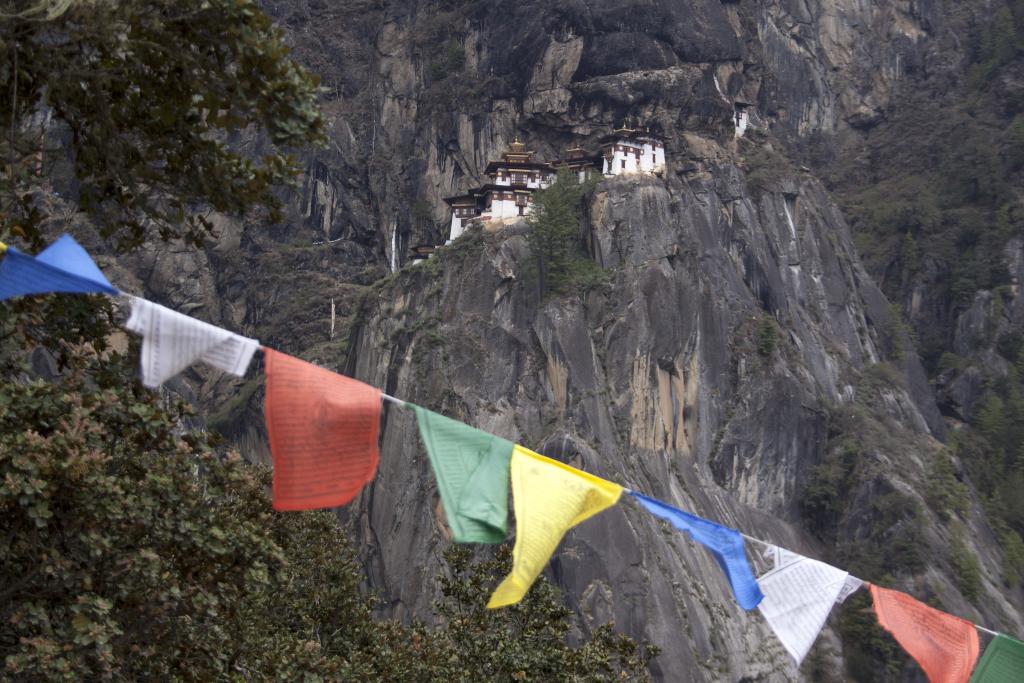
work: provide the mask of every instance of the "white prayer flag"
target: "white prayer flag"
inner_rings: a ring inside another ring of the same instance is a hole
[[[239,376],[244,374],[254,353],[259,347],[259,342],[203,322],[141,298],[132,297],[132,312],[124,327],[143,336],[141,359],[142,382],[151,389],[158,386],[199,359],[221,370]]]
[[[799,665],[812,647],[834,604],[842,601],[861,586],[861,581],[841,570],[772,545],[766,553],[774,558],[774,568],[756,579],[765,597],[758,607],[785,648]]]

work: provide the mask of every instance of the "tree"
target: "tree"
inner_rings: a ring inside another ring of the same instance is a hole
[[[527,220],[531,228],[528,239],[537,273],[540,295],[565,293],[573,281],[576,273],[576,263],[584,257],[580,236],[581,200],[592,185],[578,183],[575,175],[563,168],[550,186],[533,194],[533,209]]]
[[[297,164],[281,147],[314,143],[322,138],[323,119],[316,105],[317,80],[289,57],[283,36],[254,0],[5,0],[0,5],[0,153],[5,167],[0,184],[0,240],[17,234],[37,247],[42,243],[41,229],[48,217],[43,192],[56,176],[64,182],[60,190],[94,221],[103,235],[114,238],[122,246],[135,246],[153,232],[164,238],[183,236],[197,243],[212,229],[206,214],[211,210],[238,215],[256,206],[278,207],[271,189],[293,177]],[[243,154],[230,140],[242,130],[265,134],[268,142],[259,153]]]

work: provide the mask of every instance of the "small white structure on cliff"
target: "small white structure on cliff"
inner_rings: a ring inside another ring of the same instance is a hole
[[[734,104],[734,137],[738,138],[742,137],[750,124],[750,115],[751,105],[737,100]]]
[[[444,200],[451,208],[451,219],[449,237],[446,243],[447,245],[459,237],[465,230],[466,224],[474,218],[481,215],[477,207],[478,201],[475,194],[470,193],[468,194],[445,198]]]
[[[632,173],[662,173],[665,167],[665,150],[663,141],[658,137],[647,132],[628,128],[624,126],[601,139],[603,157],[602,172],[606,177]]]

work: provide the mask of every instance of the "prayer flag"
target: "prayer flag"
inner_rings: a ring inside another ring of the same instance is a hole
[[[695,540],[707,547],[713,554],[727,576],[737,601],[746,610],[753,610],[764,598],[757,583],[745,554],[742,536],[738,531],[682,511],[659,501],[635,492],[630,492],[649,512],[668,521],[679,530],[687,533]]]
[[[774,568],[756,580],[765,597],[757,607],[798,666],[809,651],[821,630],[834,604],[844,599],[853,591],[843,592],[850,577],[848,573],[824,563],[782,549],[772,545],[768,551],[774,558]]]
[[[916,600],[907,594],[869,584],[878,621],[920,665],[931,683],[967,683],[979,653],[979,640],[974,624],[933,608]]]
[[[1024,643],[999,633],[987,646],[981,659],[971,678],[971,683],[1017,683],[1024,680]]]
[[[97,293],[118,294],[117,290],[110,284],[85,250],[69,235],[65,234],[34,257],[23,253],[12,247],[8,247],[0,265],[0,300],[23,295],[51,293]]]
[[[259,347],[258,341],[243,337],[141,298],[131,297],[132,312],[124,327],[143,336],[141,355],[142,382],[145,386],[155,388],[199,359],[217,368],[238,376],[244,375],[254,353]]]
[[[510,468],[516,524],[516,537],[513,553],[513,566],[511,572],[493,593],[487,607],[494,608],[510,605],[520,601],[541,572],[567,531],[580,522],[614,505],[622,494],[622,487],[516,445],[512,453]]]
[[[457,543],[501,543],[506,535],[510,460],[512,455],[513,443],[410,403],[415,412],[421,436],[427,449],[436,478],[449,525]]]
[[[375,474],[379,458],[378,437],[382,392],[361,382],[329,371],[279,352],[264,348],[267,381],[266,422],[273,463],[273,503],[276,510],[300,510],[338,506],[350,502]]]

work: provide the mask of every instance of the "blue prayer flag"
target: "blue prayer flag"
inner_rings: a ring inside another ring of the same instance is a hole
[[[742,537],[738,531],[682,511],[659,501],[631,491],[630,495],[637,499],[649,512],[668,521],[679,530],[687,533],[710,550],[726,574],[731,585],[737,602],[746,610],[753,610],[764,597],[757,583],[745,554]]]
[[[0,300],[22,295],[58,292],[69,293],[99,293],[118,294],[117,290],[110,284],[85,250],[70,236],[65,234],[36,256],[25,254],[9,246],[0,265]]]

